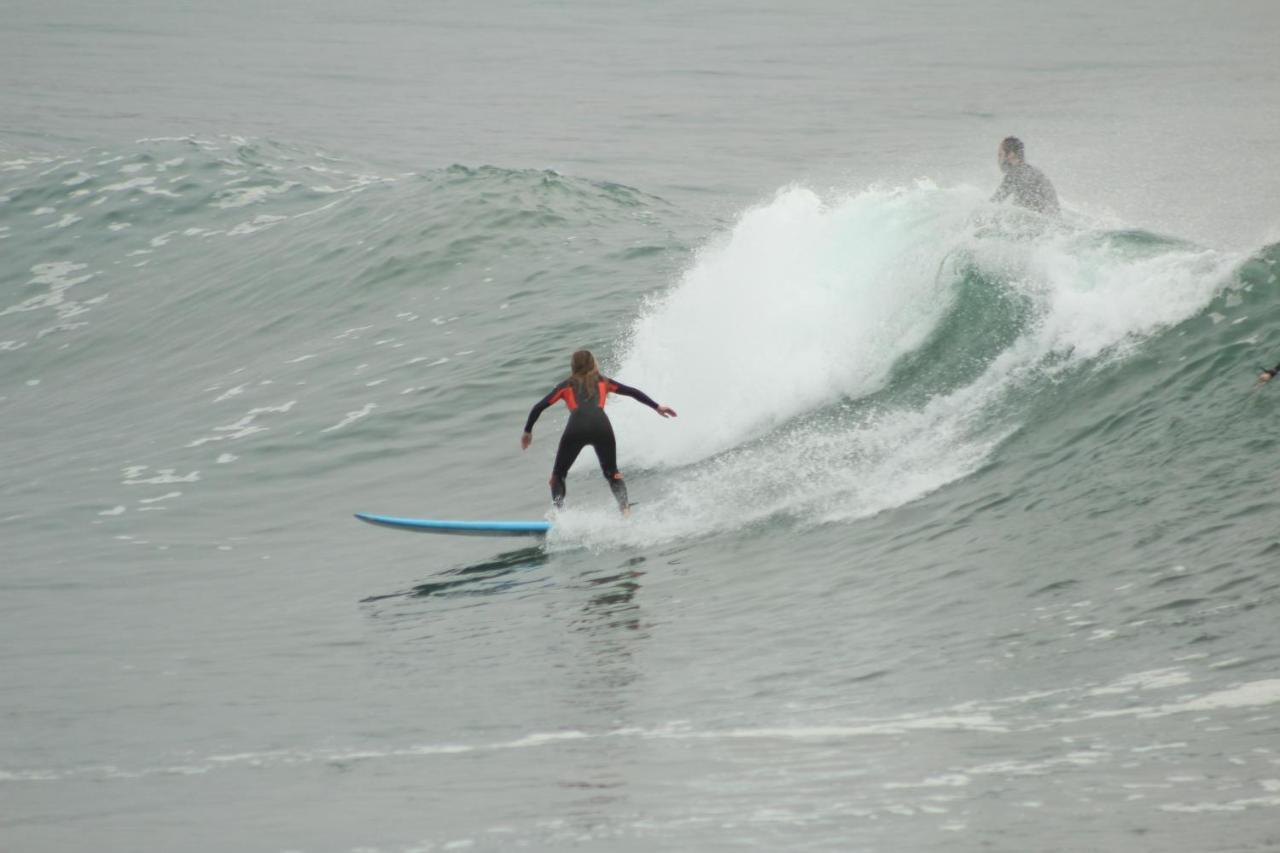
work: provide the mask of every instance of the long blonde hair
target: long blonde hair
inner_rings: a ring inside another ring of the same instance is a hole
[[[576,395],[582,398],[593,398],[598,396],[598,384],[601,379],[596,360],[592,353],[584,348],[573,353],[571,360],[571,373],[569,379]]]

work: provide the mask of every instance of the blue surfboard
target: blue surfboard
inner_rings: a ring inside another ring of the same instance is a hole
[[[374,525],[415,532],[456,535],[500,537],[531,536],[545,536],[552,526],[549,521],[481,521],[435,520],[394,517],[363,513],[356,513],[355,518]]]

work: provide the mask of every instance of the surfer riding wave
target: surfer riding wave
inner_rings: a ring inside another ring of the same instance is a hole
[[[550,480],[553,504],[558,508],[563,506],[568,471],[583,448],[590,445],[595,451],[603,472],[622,513],[629,514],[629,504],[625,482],[616,462],[616,442],[611,423],[604,410],[607,394],[614,393],[631,397],[655,410],[662,417],[675,417],[677,413],[669,407],[659,404],[640,390],[625,385],[600,374],[593,354],[587,350],[578,350],[572,354],[570,376],[558,384],[530,410],[521,439],[522,450],[531,445],[533,426],[546,408],[558,401],[564,401],[571,413],[560,440]]]

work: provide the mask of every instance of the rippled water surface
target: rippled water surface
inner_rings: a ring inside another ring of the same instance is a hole
[[[0,135],[0,381],[5,476],[0,484],[0,848],[27,851],[725,850],[1265,850],[1280,844],[1280,700],[1274,388],[1255,389],[1253,371],[1280,358],[1277,220],[1275,12],[1266,3],[1043,7],[1005,1],[945,10],[922,4],[369,4],[177,6],[139,1],[121,6],[15,3],[0,38],[6,124]],[[595,349],[606,371],[680,411],[669,421],[622,397],[608,404],[636,513],[621,521],[590,457],[570,475],[570,501],[545,541],[413,536],[358,524],[354,511],[425,517],[541,518],[563,408],[547,411],[522,454],[520,424],[580,345]],[[1066,213],[1057,221],[990,204],[996,141],[1013,131],[1058,187]]]

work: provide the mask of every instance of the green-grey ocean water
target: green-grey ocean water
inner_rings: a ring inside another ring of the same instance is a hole
[[[1265,850],[1279,842],[1278,526],[1272,434],[1280,389],[1253,387],[1254,368],[1280,359],[1279,248],[1268,238],[1275,113],[1252,99],[1278,76],[1262,42],[1275,13],[1248,3],[1213,30],[1198,7],[1054,10],[994,2],[971,14],[913,6],[594,6],[272,7],[177,8],[134,2],[112,17],[97,7],[18,5],[6,38],[11,123],[0,135],[0,391],[5,471],[0,495],[0,850]],[[594,348],[608,371],[681,412],[668,422],[624,398],[609,403],[637,513],[621,522],[590,457],[572,471],[569,506],[544,544],[404,535],[360,525],[350,514],[536,518],[547,512],[546,476],[564,412],[548,411],[522,454],[519,427],[579,345]],[[995,140],[1020,127],[1059,186],[1067,212],[1056,221],[989,204]]]

